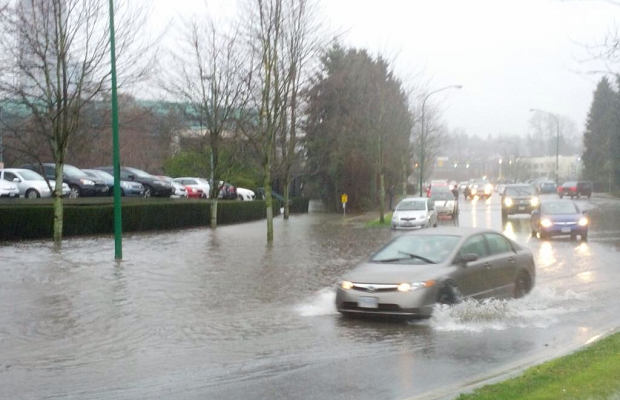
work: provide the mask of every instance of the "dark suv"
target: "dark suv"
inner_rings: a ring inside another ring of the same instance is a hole
[[[67,184],[71,189],[70,198],[84,197],[107,196],[109,188],[102,179],[95,178],[88,175],[83,171],[66,163],[63,167],[63,182]],[[56,180],[56,167],[54,163],[43,163],[42,167],[38,164],[30,164],[22,166],[21,168],[29,169],[41,174],[48,180]]]
[[[502,216],[504,220],[509,214],[530,214],[539,205],[539,200],[536,189],[533,185],[527,184],[511,184],[506,186],[501,198]]]
[[[558,187],[557,191],[561,200],[565,196],[570,196],[572,200],[572,198],[577,197],[586,196],[590,198],[592,194],[592,183],[587,181],[568,181],[570,182],[565,182],[562,186]]]
[[[133,181],[141,183],[144,187],[144,197],[170,197],[174,190],[173,185],[146,172],[139,169],[127,167],[121,167],[120,172],[121,181]],[[94,168],[100,170],[101,170],[113,175],[113,166],[107,166],[105,167]]]

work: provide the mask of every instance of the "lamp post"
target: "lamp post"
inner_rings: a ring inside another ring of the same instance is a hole
[[[556,153],[555,174],[555,181],[556,185],[559,185],[559,149],[560,129],[560,125],[558,117],[554,114],[540,109],[532,108],[529,112],[535,112],[535,111],[543,113],[548,115],[554,118],[556,122]]]
[[[422,104],[421,119],[421,135],[420,158],[420,166],[419,189],[419,194],[421,198],[423,195],[423,188],[425,157],[425,142],[426,138],[425,117],[425,104],[429,97],[434,94],[452,88],[461,89],[463,85],[451,85],[436,90],[431,92],[427,94],[423,100]]]
[[[116,65],[115,42],[114,17],[114,7],[113,0],[109,0],[110,28],[111,73],[112,109],[113,156],[114,190],[114,225],[115,247],[115,260],[122,260],[122,216],[121,199],[120,176],[120,162],[119,139],[119,128],[118,111],[117,88]]]

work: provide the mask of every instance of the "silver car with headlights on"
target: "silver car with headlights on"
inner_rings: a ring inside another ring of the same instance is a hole
[[[393,230],[400,229],[410,229],[436,227],[437,225],[437,212],[435,211],[434,202],[427,198],[405,198],[399,202],[392,216],[391,225]]]
[[[506,298],[524,296],[534,287],[536,273],[533,256],[530,250],[523,247],[498,232],[479,228],[467,228],[448,227],[432,230],[425,230],[395,237],[368,260],[344,275],[338,285],[336,299],[337,310],[343,314],[356,315],[384,315],[414,317],[430,317],[435,304],[455,304],[466,298],[480,299],[489,297]]]

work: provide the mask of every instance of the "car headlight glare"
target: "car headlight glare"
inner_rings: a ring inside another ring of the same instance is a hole
[[[513,204],[513,200],[510,198],[505,198],[504,201],[505,206],[507,207],[511,207]]]
[[[580,226],[586,226],[589,222],[587,218],[586,217],[582,217],[579,221],[580,222],[578,222]]]
[[[352,288],[353,287],[353,283],[349,281],[343,281],[341,282],[341,286],[344,290],[348,290]]]
[[[485,184],[485,194],[489,194],[492,193],[493,187],[491,184],[487,184],[486,186]]]
[[[539,202],[539,198],[537,197],[533,197],[531,200],[531,205],[535,207],[538,206]]]
[[[406,283],[403,283],[397,286],[398,291],[405,292],[414,290],[419,289],[431,287],[435,285],[437,281],[432,280],[421,282]]]
[[[548,219],[545,219],[541,220],[541,225],[546,228],[552,227],[553,223],[551,220]]]
[[[80,182],[84,185],[90,186],[94,186],[95,184],[96,183],[92,181],[87,179],[80,179]]]

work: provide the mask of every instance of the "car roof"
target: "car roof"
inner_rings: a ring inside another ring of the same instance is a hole
[[[404,234],[430,235],[449,235],[465,237],[480,233],[501,233],[497,231],[490,229],[485,228],[463,227],[437,227],[439,228],[424,229],[417,231],[410,232]]]

